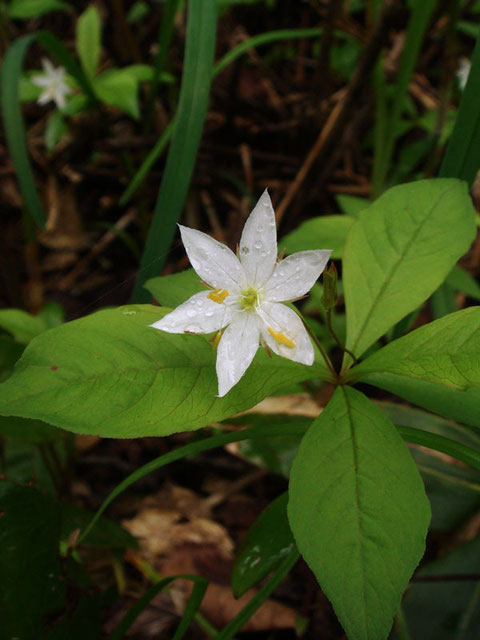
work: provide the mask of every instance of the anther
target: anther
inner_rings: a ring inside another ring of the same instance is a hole
[[[215,302],[219,304],[222,304],[227,296],[229,296],[229,292],[227,290],[223,289],[216,289],[207,295],[207,299],[208,298]]]
[[[280,332],[274,331],[272,328],[268,327],[268,331],[273,338],[277,341],[277,343],[286,345],[288,347],[293,348],[296,346],[295,343],[290,340],[290,339]]]

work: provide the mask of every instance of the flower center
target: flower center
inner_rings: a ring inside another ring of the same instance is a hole
[[[258,300],[258,292],[254,287],[249,287],[241,292],[240,305],[246,310],[250,311],[254,310],[257,304]]]

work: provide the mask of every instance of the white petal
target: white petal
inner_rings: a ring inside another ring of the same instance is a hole
[[[54,99],[54,100],[56,104],[59,109],[63,109],[65,106],[66,102],[65,97],[63,92],[58,90],[55,94]]]
[[[313,346],[306,330],[298,315],[290,308],[282,304],[263,302],[260,313],[264,323],[260,328],[263,340],[269,347],[276,354],[306,365],[312,365],[314,361],[314,351]],[[289,346],[280,342],[268,331],[269,327],[274,332],[278,332],[290,341],[296,346]]]
[[[183,243],[192,266],[199,276],[212,287],[225,289],[232,293],[238,294],[240,290],[246,286],[246,279],[244,270],[235,254],[225,245],[218,242],[205,233],[179,225]]]
[[[171,333],[184,333],[184,332],[201,334],[216,331],[226,326],[230,321],[233,314],[233,308],[226,305],[215,302],[208,298],[210,291],[206,291],[195,294],[184,303],[158,321],[149,326]]]
[[[296,253],[286,258],[278,263],[271,277],[264,286],[264,294],[267,300],[274,302],[288,301],[302,296],[308,292],[324,270],[332,252],[331,250],[310,250]]]
[[[267,190],[265,190],[246,222],[242,234],[240,244],[240,259],[245,270],[250,285],[261,285],[268,280],[272,273],[276,262],[277,254],[276,226],[274,210]]]
[[[41,87],[49,87],[51,82],[50,79],[43,75],[39,75],[38,76],[34,76],[31,80],[34,85]]]
[[[259,320],[255,313],[239,312],[233,318],[219,342],[216,367],[219,389],[218,397],[223,397],[241,378],[251,363],[259,346]]]
[[[51,75],[55,73],[55,68],[51,61],[47,58],[43,57],[41,60],[41,63],[44,70],[47,75]]]
[[[49,89],[45,89],[47,90],[43,91],[37,100],[38,105],[43,105],[47,103],[52,100],[51,94]]]

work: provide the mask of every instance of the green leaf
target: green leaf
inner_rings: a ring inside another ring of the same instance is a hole
[[[45,145],[48,152],[50,152],[54,150],[68,129],[68,127],[60,112],[55,110],[48,118],[44,136]]]
[[[87,77],[92,80],[97,72],[100,58],[101,48],[101,22],[98,10],[94,5],[90,5],[79,17],[76,26],[76,49],[83,69]]]
[[[236,555],[232,573],[232,589],[235,597],[239,598],[251,588],[256,585],[272,571],[276,569],[280,562],[295,549],[295,542],[288,523],[287,512],[288,493],[284,493],[272,502],[260,515],[247,532],[246,537]]]
[[[480,427],[480,347],[480,307],[472,307],[451,314],[422,327],[382,348],[352,370],[352,376],[401,396],[429,410],[470,425]]]
[[[2,382],[10,376],[15,364],[22,354],[24,346],[14,341],[9,337],[0,335],[0,382]]]
[[[209,102],[210,85],[212,76],[216,29],[216,4],[210,0],[189,0],[188,5],[188,13],[184,68],[177,112],[175,116],[175,126],[166,164],[155,207],[153,220],[148,235],[132,297],[133,302],[147,302],[150,296],[143,288],[143,283],[148,279],[158,274],[167,256],[186,197],[194,167]]]
[[[474,576],[480,574],[480,536],[458,547],[449,553],[426,565],[418,572],[418,576],[424,578],[431,577],[432,581],[418,582],[411,585],[404,603],[404,611],[413,640],[473,640],[478,637],[480,626],[480,611],[479,602],[480,580],[442,580],[442,576]]]
[[[400,602],[401,595],[423,553],[430,512],[421,479],[409,452],[393,425],[383,413],[361,393],[349,387],[339,387],[328,405],[304,437],[293,465],[290,483],[289,519],[298,547],[315,574],[323,590],[332,603],[338,617],[350,640],[385,640]]]
[[[392,326],[423,303],[443,281],[459,258],[468,250],[475,233],[475,215],[465,183],[452,179],[432,179],[403,185],[392,188],[362,212],[350,230],[344,252],[343,271],[347,317],[347,347],[358,357]]]
[[[93,433],[111,437],[136,437],[150,435],[163,435],[181,430],[193,430],[213,421],[223,419],[252,406],[286,383],[328,375],[322,365],[305,366],[277,357],[270,358],[260,349],[254,363],[239,384],[223,398],[216,397],[218,391],[215,369],[215,353],[205,337],[160,332],[148,326],[165,314],[166,310],[148,305],[140,305],[102,311],[51,330],[39,336],[31,343],[18,363],[14,373],[0,388],[0,414],[39,419],[78,433]]]
[[[110,69],[94,79],[93,84],[95,92],[99,99],[107,104],[118,108],[124,111],[135,119],[139,119],[140,113],[138,98],[138,81],[133,75],[121,70]]]
[[[205,289],[200,283],[199,277],[193,269],[186,269],[188,270],[165,276],[161,276],[148,280],[144,286],[153,296],[156,301],[163,306],[174,308],[178,306],[195,294]]]
[[[5,481],[0,481],[0,510],[1,516],[0,539],[0,573],[2,577],[0,584],[0,638],[18,638],[25,640],[36,640],[40,637],[44,619],[50,614],[56,613],[63,608],[65,593],[65,584],[60,575],[61,568],[58,557],[58,544],[60,528],[60,513],[56,502],[49,496],[29,486],[18,486]]]
[[[68,3],[57,0],[10,0],[7,9],[7,15],[12,19],[25,19],[36,18],[53,11],[68,9],[70,5]]]
[[[316,249],[333,249],[332,258],[338,258],[342,257],[344,247],[347,235],[355,219],[345,215],[332,215],[330,216],[320,216],[305,222],[298,228],[283,238],[279,243],[280,247],[285,247],[288,253],[293,253],[298,251]]]
[[[33,420],[9,416],[10,417],[0,416],[0,434],[9,438],[32,444],[41,444],[47,442],[52,442],[56,440],[64,438],[65,433],[53,426],[39,420]]]
[[[343,213],[354,218],[358,217],[359,213],[369,206],[370,202],[368,199],[358,197],[346,194],[339,194],[335,196],[336,202]]]
[[[86,536],[82,542],[86,545],[93,547],[109,549],[136,549],[138,546],[136,539],[125,529],[116,522],[102,515],[98,520],[94,529]],[[79,508],[73,505],[64,503],[62,507],[62,538],[66,539],[77,529],[83,530],[91,520],[94,514]]]
[[[450,287],[465,294],[469,297],[478,301],[480,301],[480,286],[476,280],[466,271],[459,266],[455,266],[446,279],[446,284]]]
[[[16,341],[23,344],[27,344],[35,337],[43,332],[48,328],[42,318],[30,314],[20,309],[4,309],[0,311],[0,328],[12,335]]]

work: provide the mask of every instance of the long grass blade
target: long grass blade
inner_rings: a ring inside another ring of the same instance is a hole
[[[216,27],[216,4],[210,0],[190,0],[188,7],[188,15],[184,70],[183,74],[177,115],[169,153],[154,211],[153,219],[147,239],[132,297],[133,302],[147,302],[151,296],[143,287],[143,283],[148,279],[158,274],[166,259],[187,194],[208,107],[214,55]]]
[[[236,432],[209,437],[186,445],[154,459],[133,472],[112,490],[78,539],[79,543],[86,537],[95,525],[101,515],[114,499],[129,487],[140,479],[166,465],[192,455],[231,443],[251,439],[293,435],[303,436],[311,421],[301,423],[255,427]]]
[[[480,167],[480,34],[478,34],[471,62],[471,66],[468,80],[460,104],[453,132],[448,144],[439,173],[440,177],[453,177],[463,179],[471,186]]]
[[[39,32],[21,37],[11,45],[6,54],[2,67],[0,84],[1,88],[1,106],[7,144],[17,175],[25,206],[32,218],[40,228],[44,229],[46,223],[44,210],[36,187],[28,152],[26,134],[19,97],[19,85],[25,57],[30,46],[36,41],[43,45],[52,56],[67,69],[70,74],[75,77],[78,83],[89,97],[94,100],[94,95],[88,81],[77,63],[61,42],[51,34],[47,32]]]
[[[425,0],[414,3],[412,13],[408,24],[406,38],[396,80],[394,97],[388,116],[388,124],[386,125],[379,119],[380,126],[384,126],[383,136],[377,136],[377,141],[383,143],[377,145],[375,150],[373,179],[374,195],[379,195],[385,183],[391,164],[397,131],[409,86],[410,79],[415,68],[423,39],[433,11],[438,0]]]
[[[295,547],[284,559],[270,579],[263,585],[247,604],[223,630],[216,636],[215,640],[231,640],[266,600],[291,570],[298,560],[300,554]]]
[[[172,640],[181,640],[184,636],[194,617],[201,603],[209,582],[204,578],[200,576],[182,574],[172,576],[162,579],[145,592],[132,606],[110,636],[110,640],[121,640],[124,636],[135,620],[150,603],[158,593],[169,586],[171,582],[178,578],[190,580],[194,583],[192,593],[186,605],[184,614]]]

